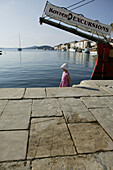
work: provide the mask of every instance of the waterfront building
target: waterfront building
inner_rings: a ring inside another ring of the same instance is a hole
[[[72,41],[74,42],[70,42],[70,48],[75,49],[76,47],[76,45],[77,41]]]
[[[61,51],[61,45],[63,44],[59,44],[57,47],[57,51]]]
[[[88,40],[82,40],[80,41],[74,41],[69,43],[61,44],[54,46],[54,50],[63,51],[68,51],[70,49],[76,49],[76,48],[80,49],[84,49],[88,47],[94,46],[97,44],[94,42],[92,42]]]
[[[78,41],[76,44],[76,47],[79,49],[84,49],[84,41],[86,40],[80,40],[82,41]]]
[[[58,50],[58,46],[54,46],[54,50],[58,51],[56,50]]]

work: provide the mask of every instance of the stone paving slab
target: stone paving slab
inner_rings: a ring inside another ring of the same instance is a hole
[[[96,81],[95,80],[91,81],[93,80],[84,80],[80,82],[80,85],[84,85],[84,86],[88,85],[89,86],[96,85]]]
[[[104,170],[113,170],[113,152],[101,152],[97,154],[95,154],[93,155],[96,160],[102,165],[103,169]]]
[[[0,118],[0,130],[6,130],[23,129],[28,129],[30,117],[31,111],[31,105],[32,101],[30,100],[16,100],[14,101],[12,100],[8,102],[7,105],[4,110],[3,113]]]
[[[44,99],[40,100],[33,100],[32,111],[32,116],[35,117],[42,117],[46,116],[44,117],[57,116],[62,116],[62,111],[61,113],[60,105],[58,99]]]
[[[94,86],[92,82],[92,85],[84,85],[84,87],[82,83],[82,85],[77,87],[78,86],[73,86],[73,88],[84,90],[84,93],[85,91],[88,95],[89,93],[89,96],[95,97],[98,96],[96,97],[103,96],[111,96],[111,94],[107,91],[100,87],[99,87],[96,85],[94,83]],[[83,97],[85,97],[84,95]]]
[[[98,108],[103,107],[107,107],[107,106],[104,101],[103,101],[98,97],[82,97],[81,99],[85,104],[87,107],[88,108],[97,108],[100,107]]]
[[[87,92],[84,91],[84,89],[69,87],[65,87],[59,88],[60,87],[56,88],[46,88],[47,93],[47,97],[76,97],[89,96]]]
[[[93,87],[89,87],[91,88],[86,89],[88,94],[93,97],[97,97],[96,96],[98,97],[101,96],[105,96],[112,95],[110,93],[98,87],[99,88]]]
[[[80,85],[80,86],[84,86],[85,88],[89,87],[92,88],[93,91],[90,91],[88,94],[92,96],[100,96],[105,95],[103,96],[109,95],[113,95],[113,80],[85,80],[81,82]],[[95,90],[93,90],[94,87]]]
[[[107,85],[113,86],[113,80],[84,80],[80,82],[80,84],[92,86],[93,85],[100,86],[104,85],[102,86],[109,86]]]
[[[26,149],[28,136],[28,132],[26,131],[3,131],[1,132],[0,130],[0,161],[4,161],[25,159],[26,153]]]
[[[108,86],[109,87],[101,86],[100,87],[112,95],[113,95],[113,86],[110,87]]]
[[[59,103],[60,101],[61,108],[63,111],[65,117],[67,121],[67,123],[85,122],[91,122],[96,121],[96,120],[85,106],[83,103],[80,99],[72,98],[59,98]]]
[[[46,95],[45,88],[27,88],[25,93],[24,98],[32,99],[35,98],[35,99],[42,98],[46,98]]]
[[[34,160],[32,164],[32,166],[33,170],[39,170],[37,169],[46,170],[104,170],[103,167],[103,165],[97,161],[96,160],[95,158],[90,155],[83,155],[81,156],[64,157],[54,158],[49,158],[38,160]]]
[[[42,170],[113,170],[113,152],[100,152],[100,153],[84,155],[78,155],[69,157],[65,157],[47,158],[45,159],[35,160],[32,162],[32,166],[33,170],[41,169]]]
[[[112,110],[108,108],[100,108],[96,109],[90,109],[91,112],[95,117],[98,121],[99,123],[104,129],[111,137],[113,140],[113,110]]]
[[[92,170],[113,170],[113,123],[113,96],[106,88],[112,89],[112,85],[113,81],[109,82],[95,80],[95,82],[91,80],[91,83],[78,85],[74,88],[31,88],[19,90],[19,89],[14,90],[14,94],[12,89],[6,89],[0,90],[0,153],[0,170],[24,170],[51,169],[55,170],[59,169],[64,170],[70,169],[75,170],[75,169]],[[28,161],[25,163],[26,157]]]
[[[113,142],[109,137],[99,125],[94,123],[79,123],[75,124],[69,124],[69,128],[71,132],[71,134],[73,138],[75,145],[77,149],[78,153],[91,153],[102,150],[105,151],[109,150],[113,150]]]
[[[111,97],[100,97],[100,100],[104,102],[109,108],[113,110],[113,96],[109,96]]]
[[[20,161],[18,162],[10,162],[0,163],[0,170],[31,170],[30,165],[30,161]]]
[[[23,98],[24,93],[25,89],[23,88],[0,88],[0,99],[19,99]]]
[[[75,154],[75,149],[74,151],[73,143],[70,137],[67,127],[63,118],[56,117],[58,118],[37,118],[32,120],[31,123],[30,138],[28,152],[28,158],[32,158],[47,157],[61,155],[71,155]]]
[[[88,88],[88,87],[91,88],[98,88],[98,86],[94,81],[90,80],[83,80],[85,81],[81,81],[79,85],[80,86]]]
[[[92,80],[95,81],[96,85],[101,86],[113,86],[113,80]]]
[[[0,115],[1,115],[8,101],[9,100],[0,100]]]

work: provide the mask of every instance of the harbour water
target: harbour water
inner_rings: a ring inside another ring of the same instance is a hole
[[[69,71],[71,79],[71,86],[74,84],[78,84],[83,80],[89,80],[93,71],[95,65],[96,57],[94,57],[89,54],[84,53],[64,52],[57,51],[37,50],[23,50],[20,52],[16,50],[4,50],[2,54],[1,56],[0,54],[0,88],[17,88],[38,87],[58,87],[61,79],[62,73],[62,69],[61,71],[60,66],[66,61],[69,65]]]

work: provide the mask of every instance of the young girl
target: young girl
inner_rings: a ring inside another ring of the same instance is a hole
[[[61,66],[61,68],[63,71],[62,77],[60,85],[60,87],[69,87],[70,85],[70,76],[68,72],[68,65],[69,64],[65,63]]]

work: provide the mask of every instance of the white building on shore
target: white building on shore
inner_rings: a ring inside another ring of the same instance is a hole
[[[75,41],[68,43],[62,44],[55,46],[54,45],[54,50],[63,51],[68,51],[70,49],[84,49],[88,47],[96,47],[96,42],[91,41],[87,40],[83,40],[79,41]]]
[[[70,48],[75,49],[76,47],[76,45],[77,41],[72,41],[74,42],[70,42]]]

